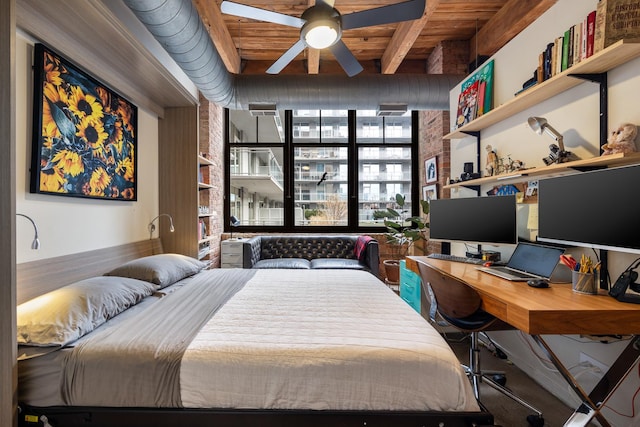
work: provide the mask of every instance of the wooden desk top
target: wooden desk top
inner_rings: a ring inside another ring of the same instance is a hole
[[[622,303],[609,296],[606,292],[601,290],[599,295],[587,295],[573,292],[570,284],[561,284],[551,283],[549,288],[533,288],[522,282],[511,282],[476,270],[477,265],[428,258],[424,256],[409,256],[406,261],[407,268],[420,274],[417,263],[421,262],[452,276],[458,277],[480,293],[483,301],[482,309],[524,332],[535,335],[546,334],[564,334],[613,335],[640,334],[640,304]]]

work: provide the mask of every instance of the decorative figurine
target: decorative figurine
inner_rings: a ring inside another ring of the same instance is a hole
[[[487,152],[486,170],[487,176],[492,176],[497,174],[498,158],[496,153],[493,149],[491,145],[487,145],[485,148]]]

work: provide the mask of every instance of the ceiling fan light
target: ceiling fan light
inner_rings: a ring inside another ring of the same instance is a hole
[[[311,47],[317,49],[324,49],[334,44],[339,39],[340,33],[340,29],[338,24],[336,21],[329,19],[324,19],[322,20],[308,21],[302,29],[302,35],[306,44]]]

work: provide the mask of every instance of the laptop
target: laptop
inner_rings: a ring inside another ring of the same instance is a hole
[[[563,254],[565,250],[560,248],[529,243],[519,242],[514,251],[507,264],[503,266],[477,267],[480,271],[497,276],[510,281],[527,281],[533,279],[549,279],[559,262],[559,257]]]

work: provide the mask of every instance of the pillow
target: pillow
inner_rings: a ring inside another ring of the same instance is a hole
[[[133,260],[104,274],[107,276],[118,276],[131,278],[150,282],[156,285],[157,289],[161,289],[174,283],[182,279],[193,275],[199,272],[207,266],[207,264],[194,258],[189,257],[179,254],[158,254]]]
[[[82,280],[55,290],[19,305],[17,309],[17,340],[20,345],[43,346],[63,346],[87,334],[105,322],[153,293],[155,289],[152,283],[126,278],[101,276]]]

